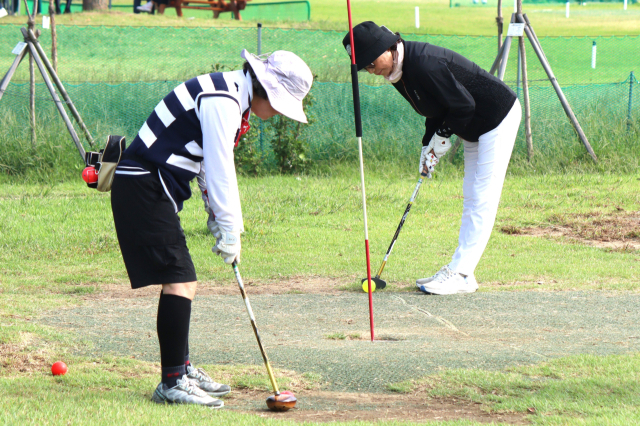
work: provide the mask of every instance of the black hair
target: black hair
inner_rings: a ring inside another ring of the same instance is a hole
[[[256,76],[254,71],[248,61],[245,61],[243,65],[243,71],[248,72],[251,76],[253,91],[253,95],[259,97],[263,99],[268,100],[268,96],[266,91]]]
[[[389,49],[390,50],[393,52],[397,51],[397,48],[398,44],[403,43],[404,41],[401,36],[399,32],[395,32],[396,35],[400,37]]]

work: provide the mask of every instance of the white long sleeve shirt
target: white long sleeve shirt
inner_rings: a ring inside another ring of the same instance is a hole
[[[200,108],[200,117],[203,135],[203,150],[207,192],[209,200],[209,207],[221,227],[230,231],[243,231],[243,221],[233,153],[237,132],[240,127],[242,117],[237,104],[234,100],[222,97],[207,97],[202,100]]]

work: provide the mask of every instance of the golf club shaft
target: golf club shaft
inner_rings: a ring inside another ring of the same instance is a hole
[[[385,255],[379,270],[375,278],[379,278],[382,273],[387,262],[388,258],[392,251],[396,241],[403,226],[411,208],[414,201],[417,196],[420,187],[423,181],[423,177],[420,177],[411,197],[403,215],[394,235],[390,245]]]
[[[254,315],[248,298],[246,294],[241,276],[235,260],[232,265],[240,290],[242,296],[245,303],[246,309],[249,315],[251,324],[267,370],[268,375],[275,393],[279,395],[279,390],[273,373],[266,353],[262,344],[256,324]]]
[[[350,0],[347,0],[348,17],[350,38],[351,54],[351,68],[352,84],[356,133],[357,143],[358,141],[360,171],[362,195],[362,199],[364,223],[365,245],[367,274],[369,307],[370,327],[371,341],[374,341],[374,326],[372,296],[372,289],[369,242],[368,235],[368,230],[366,206],[366,199],[364,175],[362,140],[362,130],[360,106],[358,82],[357,70],[353,32],[351,11]]]

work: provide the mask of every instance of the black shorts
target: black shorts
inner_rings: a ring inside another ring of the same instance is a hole
[[[111,192],[111,202],[117,236],[132,288],[138,288],[150,285],[192,282],[197,280],[194,266],[187,247],[184,233],[172,202],[164,191],[157,172],[132,176],[115,174]]]

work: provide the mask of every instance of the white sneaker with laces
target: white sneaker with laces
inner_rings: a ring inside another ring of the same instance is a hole
[[[185,374],[182,378],[177,380],[177,385],[171,388],[167,388],[163,383],[159,384],[152,397],[152,401],[161,404],[190,404],[201,405],[216,409],[224,406],[223,401],[214,398],[209,395],[198,387]]]
[[[425,284],[419,285],[417,283],[419,289],[424,293],[438,295],[448,295],[464,293],[473,293],[478,289],[478,285],[473,275],[465,276],[453,271],[447,266],[445,266],[437,273],[434,279]]]
[[[445,265],[437,272],[433,276],[416,280],[416,288],[417,286],[419,290],[422,285],[423,285],[433,281],[434,280],[440,275],[447,272],[445,271],[448,269],[448,265]]]
[[[202,368],[195,368],[191,365],[187,365],[187,373],[186,377],[190,380],[200,389],[213,397],[219,397],[228,394],[231,390],[230,386],[223,384],[216,383]]]
[[[136,8],[138,11],[145,12],[152,12],[153,8],[153,3],[152,1],[148,1],[145,5],[141,6],[139,6]]]

